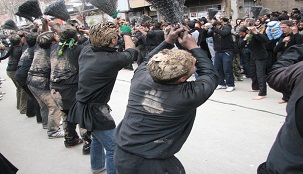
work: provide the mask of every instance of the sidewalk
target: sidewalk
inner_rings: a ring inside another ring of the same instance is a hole
[[[247,92],[250,88],[250,79],[246,79],[241,82],[236,82],[236,90],[232,92],[225,92],[225,90],[216,90],[208,101],[198,108],[196,120],[192,132],[180,152],[176,155],[183,164],[188,174],[255,174],[259,164],[265,161],[268,153],[279,129],[283,123],[286,115],[285,110],[286,104],[278,104],[277,102],[281,99],[282,95],[268,88],[268,97],[259,101],[251,100],[258,94]],[[6,92],[0,104],[0,152],[19,169],[18,174],[90,174],[90,168],[89,155],[82,155],[82,145],[69,149],[65,148],[63,142],[64,138],[54,139],[48,139],[47,135],[41,124],[37,124],[35,118],[28,118],[24,115],[19,114],[16,108],[15,88],[11,80],[6,75],[7,60],[0,63],[0,77],[5,79],[0,90]],[[134,71],[122,70],[119,75],[109,103],[112,109],[112,114],[117,124],[122,120],[126,107],[130,82],[133,72]]]

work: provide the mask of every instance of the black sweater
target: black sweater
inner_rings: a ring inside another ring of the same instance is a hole
[[[268,57],[268,53],[267,53],[265,45],[268,41],[268,38],[264,35],[259,33],[257,34],[253,34],[253,37],[252,35],[251,40],[243,40],[243,38],[240,38],[238,44],[239,48],[243,48],[246,46],[251,51],[251,55],[254,56],[255,59],[260,59],[258,60],[265,59]]]
[[[208,31],[208,36],[213,36],[214,48],[215,51],[220,52],[230,51],[234,51],[234,43],[232,37],[231,28],[228,26],[222,26],[221,30],[214,27],[212,29],[209,33]]]

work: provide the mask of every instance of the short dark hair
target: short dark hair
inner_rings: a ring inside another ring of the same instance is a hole
[[[161,23],[160,22],[156,22],[154,25],[155,28],[159,29],[161,27]]]
[[[77,32],[76,28],[68,24],[63,24],[65,25],[61,25],[59,30],[58,35],[60,36],[60,40],[63,41],[67,41],[73,38],[76,39],[77,39]]]
[[[54,40],[55,42],[54,33],[55,32],[45,32],[41,34],[37,37],[37,43],[41,48],[46,49],[48,49],[52,44]]]
[[[246,26],[240,26],[238,32],[246,32],[248,29]]]
[[[195,23],[191,21],[192,22],[190,22],[187,24],[190,29],[194,29],[195,27]]]
[[[282,22],[281,20],[280,26],[282,24],[286,24],[288,26],[293,26],[294,24],[292,21],[288,20],[283,20]]]
[[[223,22],[229,22],[229,19],[225,17],[221,18]]]
[[[27,43],[29,47],[31,47],[35,46],[36,42],[36,41],[38,34],[33,32],[34,33],[30,33],[25,36],[26,42]]]
[[[21,37],[17,34],[13,34],[9,36],[9,40],[13,47],[14,46],[15,46],[19,44],[21,40]]]
[[[289,16],[285,14],[284,15],[280,15],[278,18],[279,21],[285,20],[289,20]]]
[[[215,21],[213,24],[213,26],[222,25],[220,21]]]

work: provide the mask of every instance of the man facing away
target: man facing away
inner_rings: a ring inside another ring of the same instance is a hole
[[[295,45],[289,48],[284,52],[279,60],[273,65],[271,70],[268,75],[267,81],[269,86],[280,92],[291,93],[286,109],[287,115],[285,122],[282,126],[268,155],[266,162],[261,164],[258,168],[258,174],[303,174],[303,89],[303,44]]]
[[[183,28],[171,30],[169,36],[145,58],[146,60],[135,71],[131,84],[127,109],[123,119],[117,128],[114,137],[116,142],[115,155],[115,162],[117,173],[124,174],[151,174],[158,173],[181,174],[185,173],[184,167],[178,159],[174,156],[182,147],[190,133],[195,119],[197,107],[201,105],[212,95],[218,84],[218,75],[211,61],[197,44],[194,38],[185,31],[182,39],[178,36]],[[189,50],[170,50],[165,48],[173,48],[177,38],[181,46]],[[196,71],[198,75],[195,81],[187,82],[188,78]]]
[[[114,161],[113,159],[115,143],[113,140],[113,133],[116,127],[115,122],[110,113],[111,110],[108,104],[118,73],[120,70],[134,60],[138,53],[133,42],[132,41],[130,36],[131,28],[126,26],[121,26],[121,29],[125,45],[125,51],[121,52],[117,52],[116,47],[118,39],[118,26],[111,22],[107,22],[105,23],[101,23],[91,26],[89,34],[91,45],[83,48],[79,57],[79,75],[78,90],[76,96],[76,102],[71,109],[68,117],[69,121],[79,123],[82,128],[86,128],[88,131],[92,131],[92,139],[90,152],[91,156],[91,169],[93,173],[99,173],[104,170],[104,159],[106,162],[106,166],[107,174],[115,174],[116,172]],[[102,154],[104,154],[103,147],[106,151],[105,160]]]

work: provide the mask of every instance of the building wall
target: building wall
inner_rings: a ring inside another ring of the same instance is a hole
[[[187,7],[184,12],[186,17],[187,16],[192,19],[196,19],[202,17],[207,17],[207,9],[210,8],[215,8],[219,10],[218,16],[229,16],[230,12],[230,0],[186,0],[185,5]],[[144,0],[129,0],[129,4],[132,11],[130,15],[131,18],[140,16],[142,14],[146,14],[150,16],[154,16],[158,14],[155,11],[154,13],[148,9],[145,7],[151,5],[149,3]],[[144,7],[146,8],[142,8],[142,7]]]
[[[264,6],[266,8],[270,9],[272,11],[280,11],[285,10],[289,12],[290,13],[292,8],[297,8],[303,10],[303,0],[261,0],[257,0],[257,3]]]
[[[214,8],[219,10],[218,14],[217,12],[217,17],[220,16],[229,16],[230,12],[230,9],[229,0],[211,0],[213,1],[207,0],[187,0],[185,4],[186,8],[187,7],[185,11],[185,16],[189,17],[191,20],[203,17],[207,17],[208,14],[207,11],[210,8]]]
[[[143,7],[151,5],[150,4],[144,0],[129,0],[129,4],[130,8],[136,8]]]
[[[233,19],[242,18],[244,17],[246,12],[244,0],[231,0],[231,13],[230,11],[232,18]]]

